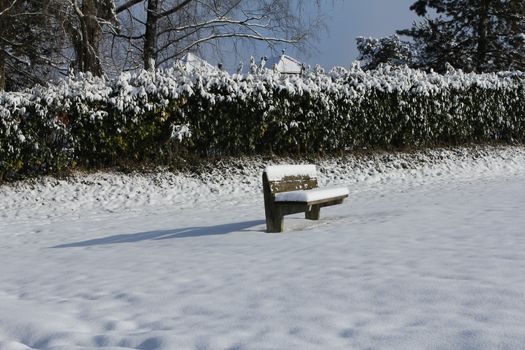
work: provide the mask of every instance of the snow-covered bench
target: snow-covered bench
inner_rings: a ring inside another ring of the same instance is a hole
[[[282,232],[284,228],[283,216],[298,213],[305,212],[305,218],[311,220],[319,220],[321,207],[341,204],[345,198],[350,194],[346,187],[336,188],[318,188],[317,177],[317,173],[315,165],[279,165],[277,166],[268,166],[263,173],[263,186],[266,220],[267,232]]]

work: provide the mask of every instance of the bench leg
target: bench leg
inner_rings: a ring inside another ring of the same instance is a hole
[[[305,214],[305,219],[312,220],[319,220],[320,218],[320,206],[318,205],[314,205],[312,206],[311,206],[310,210],[306,211]]]
[[[284,230],[284,217],[281,215],[275,214],[273,215],[268,215],[266,218],[267,232],[270,233],[283,232]]]

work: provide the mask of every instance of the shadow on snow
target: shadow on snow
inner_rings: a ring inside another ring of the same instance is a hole
[[[50,248],[59,248],[82,247],[100,245],[137,242],[147,240],[157,240],[177,238],[197,237],[201,236],[222,235],[240,231],[246,231],[248,228],[259,225],[264,224],[265,220],[252,220],[254,221],[249,221],[212,226],[189,227],[185,228],[164,230],[159,230],[129,234],[123,234],[115,235],[72,243],[57,245]]]

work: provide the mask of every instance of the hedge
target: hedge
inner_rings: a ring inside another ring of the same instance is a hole
[[[300,76],[289,76],[262,69],[254,74],[241,75],[224,72],[186,71],[180,67],[152,72],[125,73],[113,80],[80,74],[48,86],[38,86],[29,91],[0,93],[0,180],[30,174],[53,173],[78,166],[90,168],[126,163],[137,164],[166,164],[183,155],[208,156],[251,154],[271,152],[287,153],[331,152],[367,148],[414,147],[494,141],[522,143],[525,139],[525,73],[471,74],[455,71],[442,75],[401,67],[384,66],[372,71],[336,68],[327,74],[319,70],[310,71]]]

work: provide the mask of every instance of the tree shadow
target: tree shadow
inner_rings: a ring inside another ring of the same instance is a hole
[[[257,225],[265,224],[264,220],[249,221],[212,226],[203,226],[164,230],[159,230],[129,234],[123,234],[115,235],[94,239],[70,243],[53,246],[52,248],[62,248],[81,247],[101,245],[137,242],[147,240],[158,240],[178,238],[198,237],[201,236],[222,235],[240,231],[264,231],[262,230],[246,230]]]

